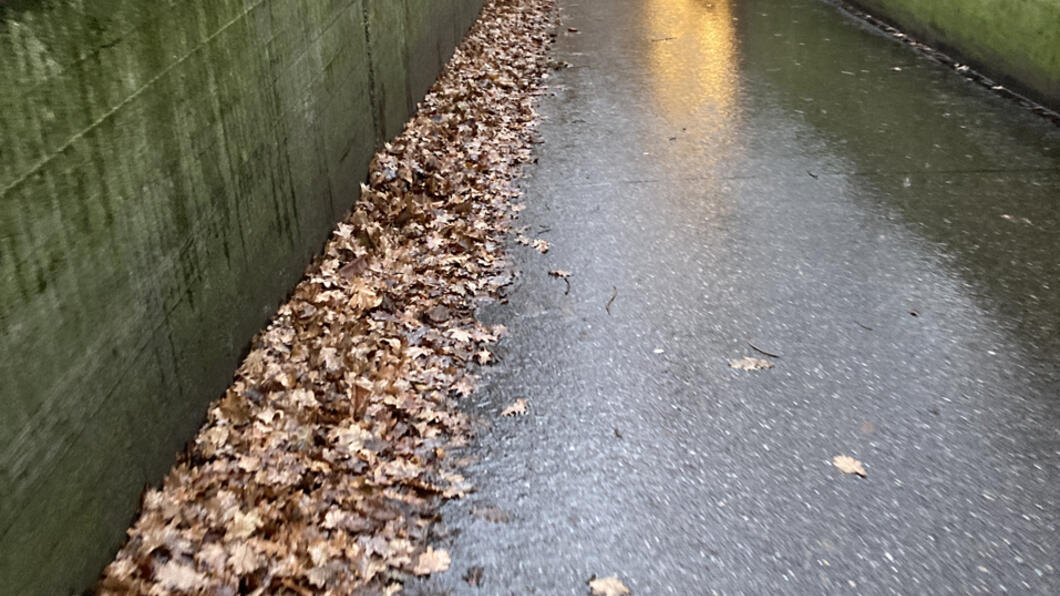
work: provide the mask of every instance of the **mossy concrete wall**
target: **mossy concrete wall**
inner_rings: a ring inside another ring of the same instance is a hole
[[[948,51],[982,72],[1055,109],[1060,109],[1060,1],[1050,0],[852,0],[855,4],[891,22],[919,39]]]
[[[250,338],[270,316],[357,193],[375,146],[400,128],[480,9],[482,0],[6,0],[0,3],[0,491],[0,592],[14,594],[68,594],[88,587],[121,541],[145,485],[157,482],[203,419],[206,404],[221,394]]]

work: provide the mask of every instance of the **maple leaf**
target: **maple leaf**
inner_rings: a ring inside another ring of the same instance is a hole
[[[331,347],[325,347],[320,351],[320,355],[325,364],[326,369],[329,371],[338,371],[343,365],[342,359],[335,348]]]
[[[460,342],[465,343],[470,342],[472,338],[471,333],[463,329],[455,328],[449,330],[446,334],[453,339]]]
[[[231,521],[228,526],[226,536],[234,540],[245,539],[254,533],[262,525],[262,519],[256,510],[245,514],[240,511],[236,511],[233,516]]]
[[[304,573],[310,584],[318,588],[324,588],[332,575],[332,570],[326,566],[315,566]]]
[[[631,594],[630,589],[620,580],[615,576],[605,578],[593,579],[588,582],[593,596],[627,596]]]
[[[420,554],[413,569],[414,575],[427,575],[448,570],[450,563],[450,557],[448,552],[443,549],[435,550],[432,546],[428,546],[426,551]]]
[[[459,379],[452,387],[457,394],[463,397],[467,397],[472,394],[475,388],[473,380],[467,376],[464,376]]]
[[[155,579],[168,589],[187,592],[194,592],[206,588],[206,577],[195,569],[178,563],[172,560],[163,565],[155,572]]]
[[[752,371],[772,368],[774,366],[772,362],[768,360],[746,356],[740,359],[729,361],[729,367],[739,370]]]
[[[216,543],[211,543],[203,546],[195,555],[195,559],[202,568],[216,572],[222,571],[228,559],[228,556],[223,546]]]
[[[237,574],[244,575],[251,573],[259,568],[262,564],[262,560],[258,553],[250,546],[245,543],[240,543],[232,547],[232,552],[228,559],[228,563]]]
[[[501,412],[501,416],[508,416],[523,415],[527,413],[528,409],[528,402],[523,398],[518,398],[511,404]]]
[[[378,306],[382,303],[382,297],[378,296],[370,287],[362,284],[357,284],[354,289],[348,303],[351,308],[361,311],[369,310]]]
[[[846,474],[854,474],[866,478],[867,474],[861,462],[849,456],[843,455],[833,457],[833,465]]]
[[[334,435],[336,441],[350,453],[355,453],[364,447],[366,441],[372,439],[372,434],[364,429],[359,424],[355,423],[350,425],[336,430]]]

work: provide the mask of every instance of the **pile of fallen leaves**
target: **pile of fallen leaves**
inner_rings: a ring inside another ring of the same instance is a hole
[[[405,579],[448,569],[449,555],[428,545],[440,500],[462,496],[470,489],[450,451],[466,442],[470,424],[454,403],[475,389],[468,365],[490,361],[489,346],[504,330],[480,325],[472,316],[476,300],[493,297],[511,278],[501,242],[514,214],[510,200],[519,194],[511,183],[531,155],[536,100],[547,63],[551,0],[498,0],[489,4],[404,132],[375,156],[362,196],[270,325],[258,336],[225,396],[210,407],[207,423],[159,489],[148,490],[127,542],[96,586],[100,593],[308,594],[400,591]]]

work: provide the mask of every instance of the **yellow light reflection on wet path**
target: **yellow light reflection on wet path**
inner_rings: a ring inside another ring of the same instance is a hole
[[[737,46],[730,0],[644,0],[647,35],[651,39],[648,58],[652,79],[652,92],[662,115],[675,124],[693,119],[705,119],[708,126],[725,129],[734,115],[736,99],[736,71]]]

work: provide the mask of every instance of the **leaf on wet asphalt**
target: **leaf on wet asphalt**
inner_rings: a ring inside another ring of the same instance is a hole
[[[1013,216],[1008,214],[1004,214],[1000,216],[1007,221],[1029,225],[1032,225],[1032,221],[1025,217],[1021,217]]]
[[[446,550],[442,549],[435,550],[433,547],[428,546],[426,551],[420,554],[413,569],[414,575],[427,575],[445,571],[449,568],[450,562],[450,555]]]
[[[468,583],[469,585],[477,587],[482,584],[484,569],[482,566],[471,566],[466,571],[463,577],[464,581]]]
[[[569,294],[571,290],[570,278],[573,274],[569,271],[556,269],[549,271],[549,275],[553,277],[558,279],[562,279],[566,284],[566,290],[565,295]]]
[[[630,589],[620,580],[615,576],[605,578],[593,579],[588,582],[593,596],[627,596],[631,594]]]
[[[493,523],[507,523],[511,521],[511,517],[510,513],[494,505],[476,505],[471,507],[471,515]]]
[[[833,457],[833,464],[841,471],[846,474],[854,474],[863,477],[867,476],[866,472],[861,462],[849,456],[843,455]]]
[[[730,361],[729,366],[735,369],[749,371],[768,369],[774,366],[772,362],[768,360],[746,356],[740,359]]]
[[[523,415],[527,413],[528,409],[528,402],[523,398],[518,398],[511,404],[501,412],[501,416],[508,416]]]

